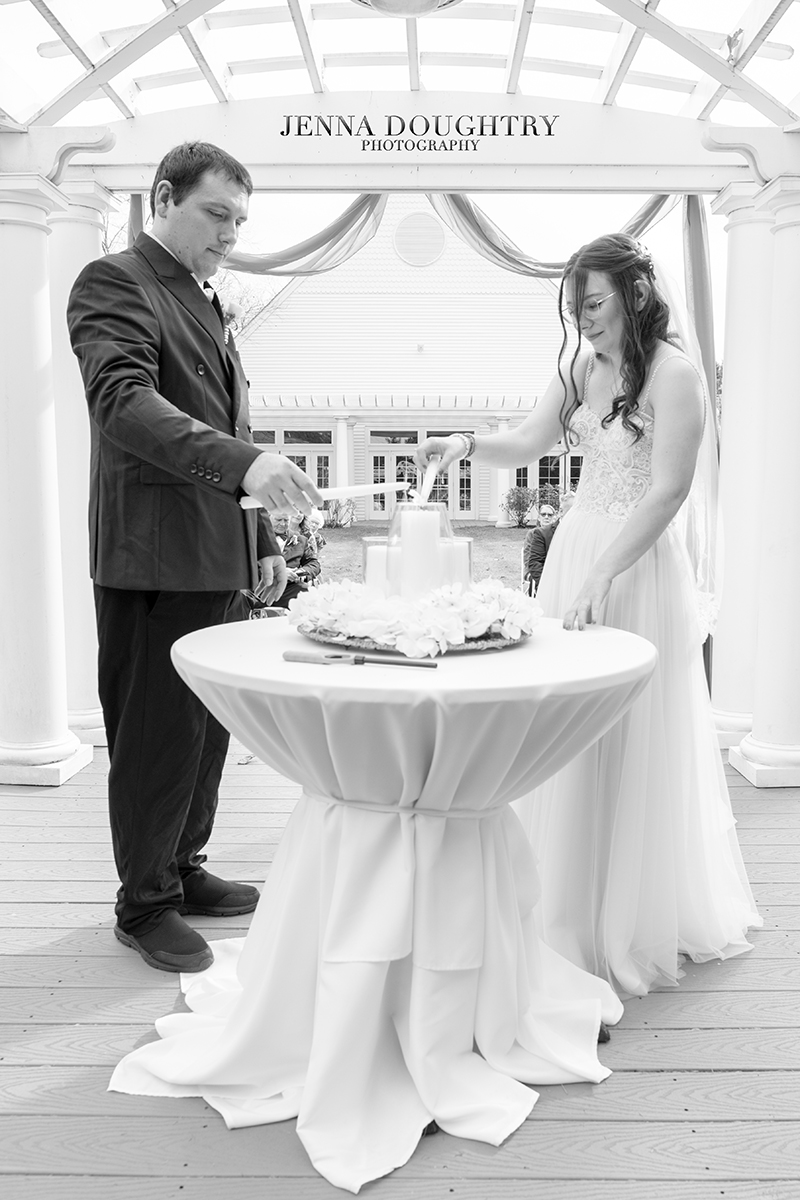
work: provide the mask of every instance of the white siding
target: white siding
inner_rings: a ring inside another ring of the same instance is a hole
[[[486,397],[490,405],[503,396],[540,395],[554,371],[561,333],[551,289],[541,282],[493,267],[447,228],[445,250],[434,264],[422,268],[409,265],[394,252],[393,236],[397,223],[411,211],[432,211],[423,197],[391,196],[379,232],[368,246],[337,270],[299,281],[283,301],[274,302],[242,337],[240,347],[252,394],[274,396],[341,395],[379,396],[381,407],[393,407],[397,396],[405,406],[408,394]]]

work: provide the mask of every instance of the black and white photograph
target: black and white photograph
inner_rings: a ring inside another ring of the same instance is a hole
[[[0,0],[0,806],[0,1187],[9,1200],[525,1200],[798,1200],[800,1183],[800,378],[792,349],[800,332],[800,4],[795,0]]]

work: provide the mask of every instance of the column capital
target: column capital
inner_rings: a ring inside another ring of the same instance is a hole
[[[43,176],[34,174],[0,174],[0,205],[27,206],[39,209],[45,214],[66,209],[68,202],[62,191]],[[0,210],[0,220],[6,220],[5,216]]]
[[[800,175],[779,175],[760,190],[755,202],[757,209],[770,212],[775,215],[775,231],[800,223]]]
[[[67,201],[66,208],[50,213],[49,222],[52,226],[57,223],[77,223],[102,226],[104,217],[111,209],[117,207],[117,197],[93,179],[63,181],[58,188]]]
[[[760,185],[754,182],[732,182],[725,186],[710,203],[712,213],[733,218],[726,227],[747,222],[772,223],[772,212],[756,208],[756,198],[763,189]]]

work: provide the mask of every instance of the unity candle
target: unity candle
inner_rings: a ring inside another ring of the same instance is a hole
[[[450,573],[445,571],[445,550],[452,542],[452,532],[444,504],[402,502],[397,505],[389,531],[387,551],[387,590],[389,595],[398,595],[412,599],[450,582]]]
[[[439,513],[419,506],[411,505],[401,512],[400,545],[401,593],[404,597],[413,598],[441,585],[440,520]]]
[[[468,589],[472,583],[471,538],[454,538],[444,504],[402,502],[397,505],[387,538],[363,538],[363,580],[365,585],[386,595],[413,599],[442,586],[459,584]]]

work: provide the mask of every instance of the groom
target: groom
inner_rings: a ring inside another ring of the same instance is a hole
[[[188,143],[172,149],[158,166],[151,193],[152,229],[129,250],[89,263],[74,285],[66,312],[72,344],[80,364],[91,418],[90,549],[99,642],[99,688],[110,752],[109,805],[113,847],[120,880],[115,935],[157,970],[192,972],[206,968],[214,959],[206,940],[183,920],[183,915],[225,916],[253,911],[259,895],[254,887],[221,879],[204,870],[202,850],[211,834],[229,735],[178,676],[170,660],[171,643],[188,632],[242,618],[240,590],[256,588],[260,572],[271,604],[285,586],[285,564],[267,516],[237,504],[244,491],[258,498],[266,508],[308,511],[322,500],[313,482],[286,457],[263,454],[252,442],[245,375],[215,292],[203,288],[236,243],[253,187],[248,171],[227,153],[208,143]]]

